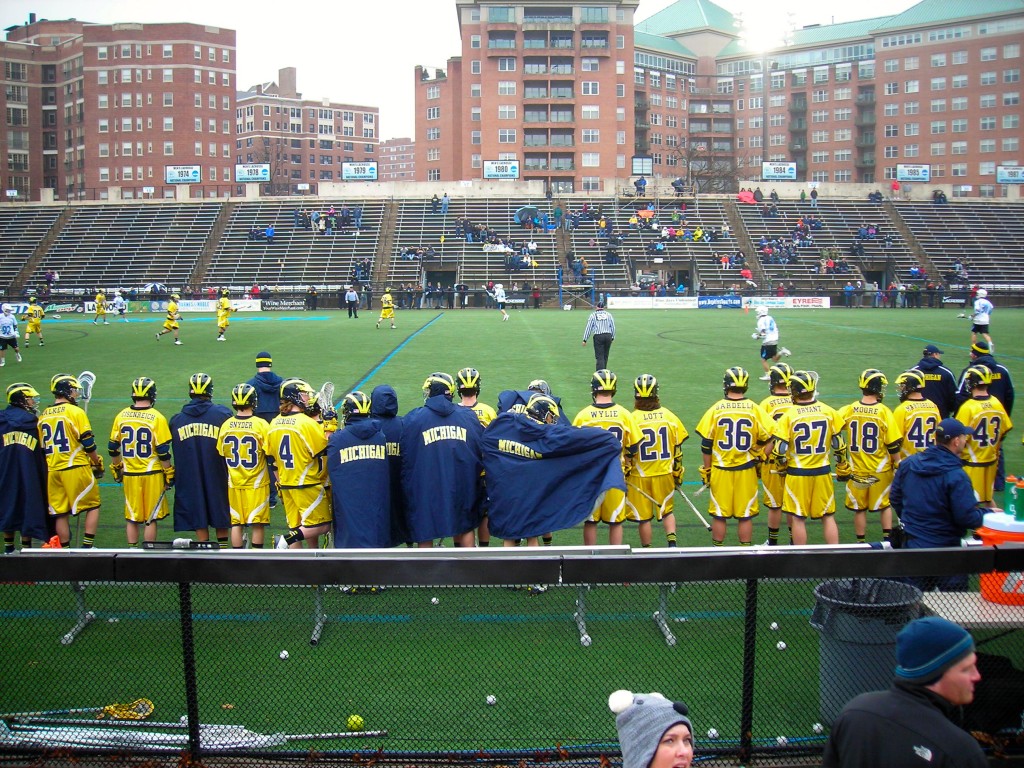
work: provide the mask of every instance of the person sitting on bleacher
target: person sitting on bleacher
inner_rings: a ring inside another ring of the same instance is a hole
[[[936,189],[933,193],[933,203],[939,205],[948,203],[947,197],[945,193],[941,190]]]
[[[884,198],[883,194],[879,191],[876,190],[875,192],[869,193],[868,197],[869,201],[877,204],[881,204],[883,202]]]
[[[250,228],[248,235],[248,239],[252,241],[260,240],[265,239],[265,232],[261,229],[255,225]]]
[[[693,231],[693,242],[701,242],[704,237],[704,232],[703,228],[698,224]]]
[[[654,255],[658,255],[664,253],[665,249],[665,245],[663,241],[657,240],[650,241],[647,246],[647,253]]]
[[[685,190],[685,185],[682,178],[677,178],[671,182],[671,185],[676,194],[677,198],[683,195]]]

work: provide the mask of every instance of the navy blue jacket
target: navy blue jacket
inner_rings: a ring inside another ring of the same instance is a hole
[[[900,518],[908,536],[907,548],[951,547],[958,546],[965,531],[982,525],[985,508],[978,506],[978,501],[968,476],[962,467],[961,459],[941,445],[931,445],[924,452],[912,455],[899,464],[890,493],[890,501]]]
[[[47,524],[48,509],[47,502],[46,461],[44,451],[38,435],[38,420],[36,415],[18,406],[9,406],[0,413],[0,513],[0,532],[20,531],[23,539],[46,540],[49,536]]]
[[[602,500],[606,491],[613,488],[626,489],[621,466],[621,443],[611,432],[600,428],[542,424],[519,412],[500,413],[483,434],[483,459],[486,472],[489,503],[488,517],[490,533],[503,539],[518,539],[538,536],[572,527],[587,519]]]
[[[280,413],[280,387],[284,379],[272,371],[262,371],[255,374],[247,383],[257,389],[257,404],[253,413],[269,422]]]
[[[194,398],[179,411],[169,421],[176,474],[173,511],[175,531],[192,531],[209,527],[224,529],[231,526],[228,498],[228,484],[226,464],[217,451],[217,440],[220,426],[233,415],[231,409],[202,398]]]
[[[406,521],[404,501],[402,490],[400,442],[403,430],[403,419],[398,414],[398,401],[396,392],[391,385],[384,384],[373,388],[371,395],[371,415],[378,421],[386,439],[388,454],[391,485],[390,489],[391,511],[391,540],[397,544],[411,541]]]
[[[333,496],[334,538],[335,548],[384,548],[392,546],[390,512],[390,476],[385,436],[375,418],[363,418],[349,423],[332,434],[327,445],[327,467]]]
[[[952,416],[958,404],[957,399],[958,382],[951,370],[944,366],[938,358],[925,356],[914,366],[923,372],[925,380],[924,397],[934,403],[939,410],[942,418],[946,418]]]
[[[477,527],[482,519],[481,462],[480,443],[483,430],[476,415],[471,409],[457,406],[441,394],[427,399],[423,407],[414,409],[405,415],[400,446],[402,466],[402,481],[407,521],[412,542],[420,542],[463,534]]]
[[[1014,402],[1014,390],[1009,371],[1005,366],[998,364],[992,355],[974,356],[970,367],[974,365],[982,365],[988,368],[992,373],[992,381],[988,388],[988,393],[994,397],[1003,405],[1008,415],[1012,416],[1012,410]],[[965,388],[964,379],[966,368],[961,372],[956,404],[957,408],[963,402],[971,398],[971,392]]]

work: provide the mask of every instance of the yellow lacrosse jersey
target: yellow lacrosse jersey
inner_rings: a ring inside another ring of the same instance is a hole
[[[231,311],[231,301],[226,297],[221,297],[218,301],[216,310],[217,314],[217,319],[220,320],[226,319],[229,315]]]
[[[266,460],[269,425],[264,419],[255,416],[243,417],[234,416],[230,418],[221,425],[217,442],[217,452],[224,457],[228,472],[228,488],[259,488],[269,485],[270,477]]]
[[[286,488],[308,487],[325,484],[327,479],[325,456],[327,438],[322,425],[303,412],[276,416],[268,427],[267,454],[274,459],[280,486]]]
[[[82,442],[83,437],[92,438],[92,429],[85,411],[76,405],[69,403],[59,403],[47,408],[40,414],[38,430],[46,454],[48,469],[53,472],[90,464]]]
[[[381,305],[382,309],[393,309],[394,304],[392,295],[388,292],[385,292],[381,298]]]
[[[577,427],[588,426],[601,428],[613,433],[623,446],[624,453],[639,441],[640,436],[631,414],[627,409],[616,403],[605,405],[591,405],[581,410],[575,417],[572,424]]]
[[[169,322],[175,322],[179,318],[178,311],[178,306],[177,302],[170,300],[167,306],[167,315],[166,320]]]
[[[972,432],[961,456],[966,465],[988,465],[997,461],[999,446],[1004,436],[1012,427],[1012,423],[1002,404],[992,394],[981,397],[975,397],[963,402],[954,416]]]
[[[139,408],[133,406],[124,409],[114,419],[109,438],[109,448],[112,453],[119,452],[123,462],[125,475],[149,474],[162,470],[160,456],[170,460],[171,435],[167,420],[160,412],[151,407]]]
[[[26,318],[30,323],[41,321],[45,316],[45,311],[39,304],[31,304],[26,311]]]
[[[851,465],[854,473],[871,475],[894,470],[894,462],[889,452],[889,446],[896,447],[902,438],[902,432],[890,409],[882,403],[868,404],[857,402],[841,407],[838,412],[845,425]]]
[[[792,397],[788,394],[783,395],[771,395],[760,402],[759,405],[772,421],[778,421],[783,413],[793,407]]]
[[[729,469],[740,469],[754,465],[755,460],[763,457],[763,446],[771,440],[773,426],[771,420],[758,404],[748,398],[733,400],[722,398],[707,410],[696,427],[696,431],[702,438],[704,451],[710,445],[712,466]]]
[[[639,433],[639,440],[634,471],[641,477],[653,477],[671,474],[677,459],[681,461],[682,443],[690,436],[679,418],[667,408],[660,407],[653,410],[634,410],[631,415]]]
[[[830,470],[830,452],[833,438],[844,431],[845,425],[838,412],[826,404],[816,401],[811,403],[795,404],[778,419],[774,431],[775,438],[788,443],[787,454],[789,475],[809,474],[827,474]]]
[[[486,428],[496,417],[496,413],[492,407],[486,404],[477,401],[477,404],[473,406],[460,406],[463,407],[467,407],[474,411],[481,425]]]
[[[903,433],[903,440],[901,444],[900,455],[901,461],[909,456],[923,451],[930,445],[935,444],[934,432],[942,417],[936,403],[926,398],[919,400],[907,399],[894,409],[894,416]]]

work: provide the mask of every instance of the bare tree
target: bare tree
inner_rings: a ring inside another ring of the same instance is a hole
[[[684,172],[680,174],[687,186],[697,193],[733,193],[739,190],[739,178],[738,174],[739,158],[731,151],[715,148],[711,137],[681,135],[676,136],[676,145],[669,150],[676,159],[676,165]]]

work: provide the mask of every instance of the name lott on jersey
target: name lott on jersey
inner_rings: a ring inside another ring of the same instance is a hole
[[[11,432],[3,435],[3,443],[5,447],[13,445],[20,445],[34,451],[38,445],[38,438],[28,433],[20,432]]]
[[[339,450],[338,455],[340,463],[345,463],[353,461],[368,460],[387,460],[387,445],[358,445]]]
[[[422,434],[424,445],[428,445],[440,440],[458,440],[463,442],[467,442],[467,432],[464,427],[449,425],[442,425],[425,430]]]
[[[530,459],[543,459],[543,454],[534,450],[528,446],[519,442],[505,439],[498,439],[498,449],[500,452]]]
[[[185,440],[194,437],[200,437],[216,439],[219,437],[220,426],[202,423],[191,423],[183,425],[177,429],[177,436],[179,440]]]

